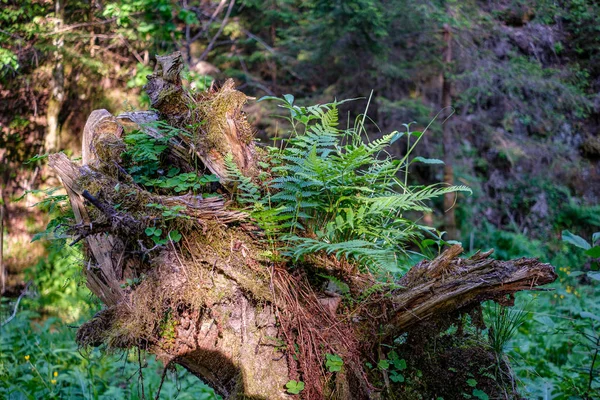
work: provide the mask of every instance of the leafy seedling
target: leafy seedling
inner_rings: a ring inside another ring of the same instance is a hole
[[[286,383],[286,388],[288,393],[293,394],[299,394],[303,389],[304,391],[305,383],[301,381],[291,380]]]
[[[326,367],[328,368],[329,372],[337,372],[341,371],[343,365],[343,361],[341,357],[337,355],[331,354],[326,354]]]

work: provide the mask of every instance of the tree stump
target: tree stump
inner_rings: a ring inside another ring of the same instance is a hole
[[[183,66],[180,53],[158,58],[159,70],[148,78],[147,91],[155,111],[125,113],[115,117],[105,110],[93,111],[84,129],[82,165],[75,164],[63,154],[50,155],[50,164],[64,183],[77,221],[71,228],[76,241],[84,240],[87,259],[84,269],[89,289],[105,303],[105,308],[78,330],[78,344],[126,349],[136,346],[156,355],[166,364],[178,363],[213,387],[224,398],[281,399],[290,397],[285,384],[291,380],[304,382],[301,398],[371,399],[392,397],[386,369],[366,368],[367,363],[376,365],[400,335],[439,325],[441,329],[489,299],[510,306],[514,292],[536,289],[557,279],[553,267],[533,259],[498,261],[489,257],[492,252],[478,253],[467,259],[459,258],[463,248],[455,244],[433,260],[418,263],[387,292],[375,291],[361,301],[342,306],[341,296],[314,284],[311,273],[326,270],[344,277],[351,295],[364,294],[377,283],[371,274],[330,270],[336,259],[322,254],[305,261],[302,268],[291,268],[290,261],[274,261],[265,255],[269,248],[247,214],[231,208],[227,196],[228,180],[224,159],[229,153],[241,172],[250,178],[259,174],[261,151],[253,144],[252,131],[241,110],[248,97],[234,89],[232,80],[220,87],[194,96],[184,89],[179,74]],[[218,177],[222,185],[220,197],[157,194],[136,183],[122,166],[123,133],[134,128],[159,139],[162,134],[153,124],[159,121],[192,134],[168,137],[168,162],[187,171],[209,171]],[[145,232],[167,218],[160,211],[176,205],[179,211],[175,220],[183,238],[154,245]],[[343,360],[343,369],[334,373],[325,366],[324,354],[338,354]]]

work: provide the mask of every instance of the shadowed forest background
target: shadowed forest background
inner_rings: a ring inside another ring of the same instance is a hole
[[[162,366],[151,358],[132,353],[105,356],[98,351],[77,351],[75,328],[99,309],[99,303],[92,299],[80,276],[81,249],[63,238],[49,242],[41,232],[52,235],[57,225],[46,225],[67,201],[58,180],[46,165],[46,154],[62,151],[70,157],[80,157],[83,127],[90,112],[103,107],[114,114],[150,106],[142,87],[155,67],[155,56],[180,50],[186,63],[185,80],[199,91],[233,78],[239,90],[252,97],[293,95],[299,105],[321,104],[344,99],[357,99],[342,105],[339,119],[351,121],[368,106],[368,131],[371,141],[411,123],[412,130],[427,131],[415,152],[423,158],[444,160],[416,165],[409,176],[413,184],[449,183],[471,187],[473,194],[435,200],[434,212],[419,216],[423,223],[446,231],[449,239],[459,240],[469,253],[494,248],[496,258],[536,257],[555,266],[559,277],[551,291],[517,295],[518,325],[506,349],[523,399],[599,398],[600,296],[597,289],[600,228],[600,4],[594,0],[418,1],[393,0],[295,1],[221,0],[23,1],[1,0],[0,5],[0,203],[3,219],[3,245],[0,253],[2,304],[0,315],[0,398],[152,398],[161,382]],[[286,130],[285,122],[276,118],[276,103],[250,101],[244,110],[262,143],[270,143]],[[160,398],[209,399],[217,396],[181,368],[168,373]],[[405,144],[394,146],[393,155],[403,156]]]

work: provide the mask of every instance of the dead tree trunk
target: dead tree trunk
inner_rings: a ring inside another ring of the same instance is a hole
[[[84,240],[88,259],[84,269],[88,286],[107,306],[78,330],[77,341],[82,345],[105,345],[115,348],[139,347],[159,356],[166,364],[178,363],[205,381],[226,398],[287,399],[286,384],[289,380],[304,381],[303,399],[337,398],[342,399],[385,398],[391,389],[386,371],[366,368],[365,363],[375,364],[401,334],[471,310],[487,299],[509,304],[513,292],[535,289],[556,279],[553,267],[533,259],[499,261],[489,258],[491,252],[478,254],[468,259],[459,258],[463,248],[454,245],[433,261],[420,262],[387,292],[378,291],[373,276],[334,269],[340,264],[330,256],[318,255],[306,261],[301,270],[265,256],[270,248],[245,213],[229,209],[225,199],[188,195],[179,196],[150,193],[134,181],[121,166],[124,146],[121,136],[125,130],[140,129],[152,136],[162,135],[152,124],[161,119],[174,127],[194,127],[194,134],[170,137],[168,162],[193,171],[194,159],[220,178],[224,190],[228,186],[225,159],[229,153],[241,172],[250,177],[259,173],[260,151],[254,147],[251,130],[240,110],[247,97],[235,90],[229,81],[221,89],[193,97],[180,85],[181,55],[159,57],[160,69],[149,78],[147,90],[156,112],[127,113],[116,117],[104,110],[93,111],[84,129],[82,165],[77,165],[62,154],[50,155],[50,164],[61,178],[71,201],[77,223],[70,227],[76,241]],[[165,218],[161,210],[177,205],[182,239],[153,244],[146,231]],[[319,288],[310,278],[320,271],[345,276],[350,294],[363,299],[341,307],[340,295]],[[344,368],[336,372],[327,369],[324,358],[325,353],[341,355]]]

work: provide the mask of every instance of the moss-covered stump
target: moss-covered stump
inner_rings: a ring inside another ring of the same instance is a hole
[[[517,398],[507,363],[476,336],[482,322],[472,321],[481,302],[491,300],[510,306],[514,292],[535,289],[556,279],[553,267],[532,259],[496,261],[487,252],[463,260],[461,246],[450,247],[436,259],[419,263],[398,281],[381,282],[367,272],[361,273],[351,261],[318,252],[298,262],[277,252],[278,241],[266,236],[248,214],[236,208],[230,193],[236,189],[227,176],[232,164],[250,181],[260,177],[263,153],[253,143],[252,132],[240,108],[248,98],[234,89],[232,81],[203,93],[191,93],[183,87],[179,74],[183,63],[179,54],[159,58],[159,70],[148,78],[147,90],[155,111],[128,113],[115,117],[103,109],[92,113],[84,130],[83,164],[78,166],[61,153],[50,156],[50,164],[62,180],[71,201],[76,221],[69,228],[76,241],[85,241],[86,260],[84,270],[89,289],[104,302],[105,308],[78,330],[77,340],[81,346],[105,346],[115,349],[141,348],[157,355],[167,364],[178,363],[213,386],[224,398],[286,399],[296,391],[305,399],[453,398],[477,389],[491,397]],[[146,153],[130,144],[126,132],[150,143]],[[146,166],[154,164],[153,179],[141,174]],[[473,329],[462,329],[467,319]],[[164,150],[160,158],[152,151]]]

